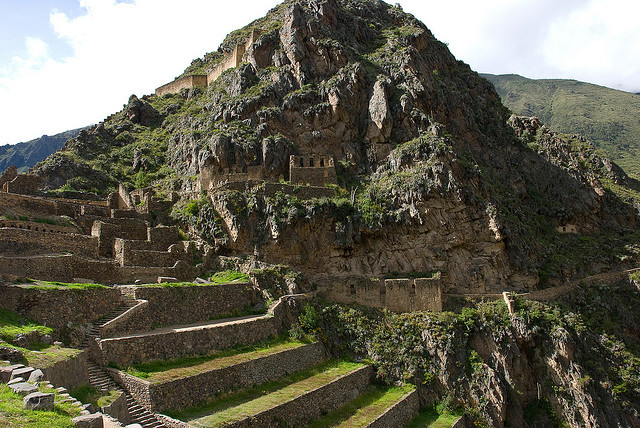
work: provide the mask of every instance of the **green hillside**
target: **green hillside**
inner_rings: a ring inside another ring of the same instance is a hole
[[[76,137],[81,129],[74,129],[51,136],[45,135],[36,139],[12,145],[6,145],[0,146],[0,173],[13,165],[17,166],[19,172],[26,172],[37,163],[43,160],[51,154],[62,148],[68,139]]]
[[[640,177],[640,95],[573,80],[551,79],[530,79],[517,75],[500,75],[482,74],[493,83],[504,104],[518,115],[536,116],[544,123],[553,129],[566,133],[578,133],[587,137],[598,147],[608,152],[613,159],[617,163],[629,174]]]

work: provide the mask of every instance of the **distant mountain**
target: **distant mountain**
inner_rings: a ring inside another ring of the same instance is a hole
[[[640,177],[640,97],[634,94],[574,80],[550,79],[530,79],[517,75],[498,75],[484,74],[481,75],[493,83],[504,104],[518,115],[537,116],[543,123],[558,131],[571,134],[578,133],[587,137],[599,148],[604,150],[629,174]]]
[[[15,164],[18,168],[19,172],[26,172],[37,163],[43,160],[51,154],[62,148],[68,139],[76,137],[82,128],[70,130],[52,136],[44,135],[41,137],[33,140],[12,145],[8,145],[0,146],[0,173],[10,166]]]

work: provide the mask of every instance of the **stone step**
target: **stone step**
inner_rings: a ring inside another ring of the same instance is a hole
[[[372,367],[364,364],[340,362],[329,367],[321,372],[272,392],[260,396],[232,407],[226,408],[210,414],[204,415],[187,420],[190,424],[210,427],[225,426],[236,426],[267,427],[278,426],[278,421],[286,420],[290,426],[300,426],[321,415],[337,408],[356,397],[369,387],[373,374]]]

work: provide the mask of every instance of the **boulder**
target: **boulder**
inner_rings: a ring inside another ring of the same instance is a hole
[[[95,414],[83,415],[72,419],[75,428],[103,428],[103,418],[101,413],[93,413]]]
[[[10,387],[13,391],[15,393],[25,396],[38,391],[38,389],[35,385],[25,382],[21,382],[10,385]]]
[[[35,392],[24,397],[23,402],[23,408],[29,410],[53,410],[55,398],[55,394],[51,393]]]
[[[28,382],[31,383],[39,382],[43,380],[44,378],[44,374],[40,369],[36,369],[29,375]]]

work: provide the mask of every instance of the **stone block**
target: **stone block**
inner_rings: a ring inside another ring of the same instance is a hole
[[[11,374],[13,370],[25,367],[23,364],[8,365],[8,364],[1,367],[0,368],[0,382],[5,383],[6,383],[11,380]]]
[[[92,413],[94,414],[83,415],[72,419],[75,428],[103,428],[103,417],[101,413]]]
[[[23,408],[29,410],[53,410],[55,397],[55,394],[52,393],[34,392],[24,397],[23,402]]]
[[[177,278],[171,277],[165,277],[162,276],[158,277],[158,283],[169,283],[178,282]]]
[[[25,382],[25,379],[21,377],[17,377],[17,378],[12,379],[6,384],[11,385],[18,383]]]
[[[22,382],[10,385],[10,387],[13,391],[15,393],[25,396],[38,391],[38,389],[35,385],[25,382]]]
[[[11,375],[11,379],[18,378],[16,377],[21,377],[27,379],[32,372],[36,370],[32,367],[22,367],[24,368],[14,369]]]
[[[43,380],[44,379],[44,375],[42,371],[40,369],[36,369],[29,375],[28,382],[31,383],[39,382]]]

